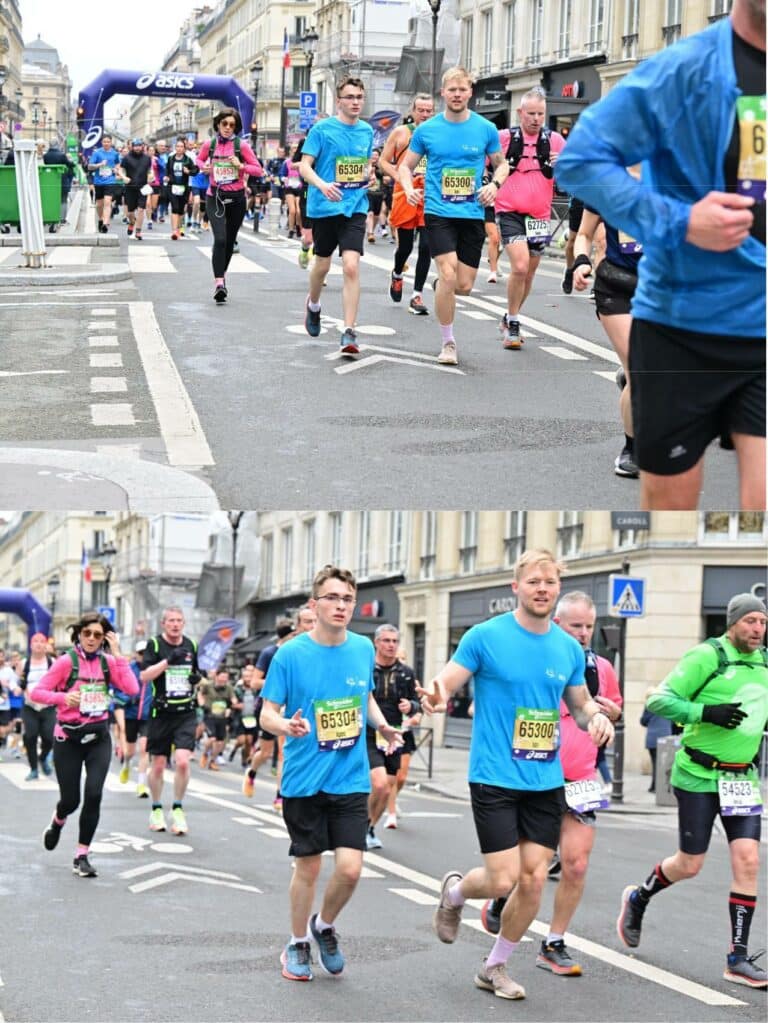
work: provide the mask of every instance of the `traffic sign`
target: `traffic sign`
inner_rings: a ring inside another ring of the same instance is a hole
[[[114,628],[116,623],[116,610],[114,606],[99,606],[97,609],[98,613],[108,620]]]
[[[621,618],[642,617],[645,612],[645,578],[622,575],[613,574],[609,575],[609,614],[613,617]]]
[[[317,110],[317,92],[311,91],[300,91],[300,108],[302,111],[307,110]]]

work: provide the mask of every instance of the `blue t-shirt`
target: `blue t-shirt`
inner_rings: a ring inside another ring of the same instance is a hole
[[[457,122],[448,121],[442,113],[417,126],[411,138],[410,147],[414,152],[427,157],[427,169],[425,181],[425,212],[444,217],[484,220],[485,213],[477,198],[477,192],[482,186],[482,180],[487,156],[501,149],[498,130],[495,125],[471,110],[467,121]]]
[[[564,781],[559,756],[559,703],[566,685],[584,685],[585,655],[578,642],[553,623],[544,635],[530,632],[519,624],[513,613],[509,612],[474,626],[463,636],[452,660],[474,674],[475,709],[470,752],[468,781],[513,789],[540,791],[562,786]]]
[[[108,151],[102,148],[99,148],[94,150],[89,160],[89,164],[98,164],[106,160],[108,167],[97,167],[93,172],[93,184],[99,186],[113,185],[117,183],[117,179],[114,172],[114,168],[120,163],[120,154],[113,148]]]
[[[319,218],[368,212],[368,189],[370,164],[373,142],[373,130],[367,122],[359,121],[352,125],[345,124],[336,116],[314,123],[304,143],[302,153],[314,157],[314,169],[323,181],[338,183],[344,191],[340,202],[330,202],[315,186],[309,185],[307,200],[307,213],[310,218]]]
[[[194,188],[203,189],[207,190],[209,183],[209,175],[200,170],[198,173],[190,177],[190,186]]]
[[[312,727],[309,734],[300,738],[286,737],[281,792],[285,797],[304,797],[319,793],[346,794],[370,791],[369,765],[365,735],[368,697],[373,688],[374,646],[366,637],[348,632],[345,643],[338,646],[319,645],[306,632],[280,647],[271,662],[262,692],[263,698],[285,707],[284,714],[290,718],[299,708]],[[357,738],[352,742],[351,733],[357,733]]]

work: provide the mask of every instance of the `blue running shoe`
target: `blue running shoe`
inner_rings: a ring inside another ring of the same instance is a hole
[[[321,332],[321,310],[313,311],[309,308],[309,297],[306,301],[305,324],[305,328],[308,334],[313,337],[318,337]]]
[[[309,981],[313,979],[311,968],[311,958],[310,945],[307,940],[286,945],[280,957],[282,968],[282,975],[287,979],[299,981]]]
[[[345,328],[340,341],[340,349],[343,354],[351,356],[358,355],[360,350],[357,341],[357,336],[354,330],[350,328]]]
[[[317,913],[310,918],[310,931],[313,938],[317,943],[319,948],[321,966],[328,974],[336,976],[342,973],[345,965],[345,960],[338,947],[337,935],[334,927],[330,927],[322,931],[318,930],[316,924]]]

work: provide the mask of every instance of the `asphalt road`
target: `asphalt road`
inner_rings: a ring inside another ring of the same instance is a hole
[[[165,466],[188,474],[223,507],[391,507],[407,499],[411,507],[537,507],[629,509],[638,506],[638,483],[614,476],[612,463],[622,444],[614,372],[618,362],[585,296],[564,296],[560,289],[561,261],[544,260],[522,318],[526,346],[519,352],[503,351],[498,330],[507,285],[486,283],[487,263],[481,265],[476,293],[459,301],[456,323],[460,360],[458,371],[436,364],[440,337],[434,317],[413,317],[407,311],[410,281],[400,307],[389,300],[388,284],[393,248],[385,239],[368,248],[361,270],[360,359],[349,363],[338,358],[341,276],[336,266],[323,296],[323,335],[311,340],[302,328],[307,273],[297,265],[297,241],[270,241],[246,227],[228,278],[231,300],[221,308],[212,303],[208,234],[171,243],[167,224],[145,233],[145,242],[121,240],[121,256],[133,268],[133,281],[93,287],[0,291],[0,317],[10,325],[1,339],[0,464],[11,461],[8,451],[59,452],[59,464],[93,474],[78,487],[54,471],[24,482],[64,505],[96,488],[104,468],[92,456],[154,467],[156,477],[142,487],[141,472],[127,484],[105,475],[127,494],[109,494],[110,505],[163,503],[163,491],[173,499],[179,483],[159,472]],[[702,507],[724,509],[736,506],[736,469],[734,457],[713,447],[709,453]],[[428,287],[424,299],[431,309],[434,297]]]
[[[402,797],[401,828],[383,833],[384,849],[366,854],[364,877],[337,924],[348,967],[338,980],[318,972],[310,985],[283,980],[277,959],[288,932],[287,889],[291,870],[283,821],[271,808],[272,780],[259,781],[253,802],[239,794],[239,773],[230,769],[203,777],[196,765],[186,803],[191,833],[183,839],[147,831],[148,805],[110,774],[92,858],[100,873],[96,880],[79,879],[70,872],[75,832],[70,821],[57,851],[45,853],[40,838],[57,796],[52,782],[24,783],[25,766],[6,760],[0,767],[0,846],[3,940],[0,949],[0,1016],[9,1021],[118,1020],[157,1021],[251,1020],[358,1021],[401,1019],[427,1021],[503,1020],[550,1021],[763,1021],[766,1014],[766,994],[727,984],[722,977],[727,938],[728,857],[722,835],[716,835],[703,875],[658,897],[647,914],[643,944],[630,956],[616,938],[615,923],[622,886],[642,879],[659,857],[675,848],[673,817],[603,814],[583,900],[567,942],[585,970],[581,978],[560,978],[534,967],[535,951],[545,929],[555,886],[549,883],[540,914],[514,958],[510,973],[527,988],[527,1000],[511,1005],[473,987],[474,972],[492,944],[479,923],[478,907],[468,906],[458,942],[441,946],[431,931],[431,917],[442,873],[452,868],[465,870],[479,860],[468,804],[408,790]],[[758,948],[766,929],[765,901],[761,899],[753,926],[753,948]]]

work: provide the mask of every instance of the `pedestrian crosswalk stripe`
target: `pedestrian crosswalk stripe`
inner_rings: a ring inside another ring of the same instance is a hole
[[[133,405],[126,403],[116,403],[112,404],[90,405],[92,424],[98,426],[134,426],[136,421],[133,412]]]

